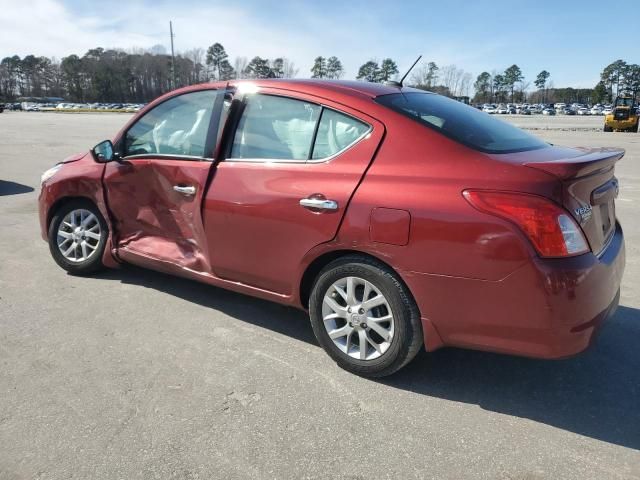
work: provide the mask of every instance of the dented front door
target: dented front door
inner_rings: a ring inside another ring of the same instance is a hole
[[[213,164],[212,155],[220,126],[220,114],[223,108],[224,92],[219,90],[200,90],[175,96],[161,102],[138,119],[124,133],[115,146],[123,158],[106,164],[104,182],[113,228],[113,244],[122,258],[158,268],[173,266],[198,272],[210,272],[209,263],[201,214],[202,199]]]
[[[132,159],[121,163],[113,162],[107,164],[104,178],[110,211],[113,218],[115,245],[120,254],[131,254],[144,256],[151,260],[159,260],[201,272],[209,272],[207,253],[201,248],[206,245],[200,210],[203,192],[212,162],[169,159]]]

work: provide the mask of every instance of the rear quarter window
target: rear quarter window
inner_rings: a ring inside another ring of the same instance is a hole
[[[412,119],[427,127],[437,131],[456,141],[476,150],[488,153],[511,153],[538,149],[548,147],[548,144],[518,128],[462,103],[433,93],[412,93],[385,94],[376,98],[376,102]]]

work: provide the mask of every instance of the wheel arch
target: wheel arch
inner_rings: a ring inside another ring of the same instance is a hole
[[[58,199],[53,203],[47,212],[46,220],[46,224],[47,232],[50,227],[53,217],[56,213],[61,208],[68,203],[75,201],[86,201],[90,203],[96,207],[100,211],[99,205],[91,198],[86,196],[76,195],[70,196],[65,196]]]
[[[340,258],[348,256],[358,256],[372,260],[383,265],[394,273],[406,289],[412,301],[419,313],[418,305],[412,292],[400,273],[391,265],[382,259],[370,253],[357,250],[345,249],[339,249],[326,252],[316,257],[306,268],[302,276],[299,287],[299,300],[303,308],[308,309],[311,290],[318,275],[328,264]]]

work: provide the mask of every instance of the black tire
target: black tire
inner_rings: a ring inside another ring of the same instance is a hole
[[[52,256],[55,261],[61,268],[74,275],[88,275],[96,272],[104,268],[102,258],[108,236],[108,228],[104,218],[97,207],[92,202],[87,200],[77,199],[65,203],[55,211],[50,223],[48,233],[49,248]],[[100,238],[94,251],[90,254],[86,260],[75,262],[68,260],[63,254],[58,246],[58,231],[61,223],[66,216],[71,212],[80,209],[87,210],[97,217],[100,227]]]
[[[312,326],[317,340],[333,360],[342,368],[358,375],[368,377],[383,377],[394,373],[412,360],[422,347],[424,342],[420,315],[417,307],[408,289],[394,272],[383,264],[367,257],[356,255],[349,255],[333,261],[322,270],[316,279],[310,296],[309,307]],[[394,319],[394,333],[387,350],[378,357],[370,360],[361,360],[353,358],[340,349],[329,336],[324,324],[322,311],[324,296],[334,282],[350,276],[359,277],[374,285],[387,300]]]
[[[612,132],[613,130],[612,128],[606,125],[604,127],[604,132]]]

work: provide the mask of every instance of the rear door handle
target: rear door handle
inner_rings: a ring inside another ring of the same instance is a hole
[[[299,201],[299,203],[302,207],[315,209],[322,210],[338,210],[338,204],[336,201],[319,198],[304,198]]]
[[[189,196],[195,195],[197,189],[193,186],[183,186],[175,185],[174,187],[173,185],[173,190],[184,195]]]

